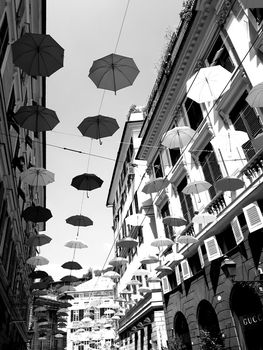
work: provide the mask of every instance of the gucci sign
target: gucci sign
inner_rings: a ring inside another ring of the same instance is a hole
[[[263,314],[250,314],[252,315],[248,315],[240,317],[242,322],[243,326],[252,326],[257,324],[263,321]]]

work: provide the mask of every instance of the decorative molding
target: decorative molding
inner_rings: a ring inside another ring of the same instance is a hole
[[[233,0],[225,0],[219,11],[216,16],[216,20],[219,26],[223,26],[224,25],[229,14],[230,10],[231,9]]]

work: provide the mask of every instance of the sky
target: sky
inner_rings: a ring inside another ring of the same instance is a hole
[[[93,226],[80,227],[78,239],[87,244],[88,249],[77,249],[74,260],[80,263],[83,269],[71,273],[76,276],[82,276],[89,268],[100,269],[114,256],[112,222],[112,209],[105,207],[116,156],[130,105],[145,106],[152,90],[165,49],[169,41],[170,34],[179,25],[179,14],[184,0],[47,0],[47,31],[64,49],[64,67],[47,78],[47,92],[46,107],[55,110],[60,122],[53,130],[47,133],[47,169],[55,173],[55,182],[47,186],[47,206],[54,216],[46,223],[46,234],[53,238],[50,244],[41,247],[40,254],[49,259],[50,263],[40,268],[46,270],[56,281],[71,271],[60,268],[62,264],[73,259],[73,250],[64,246],[67,241],[76,239],[77,227],[67,224],[65,219],[73,215],[82,214],[93,220]],[[118,91],[116,95],[111,91],[106,91],[103,99],[103,90],[97,88],[88,76],[93,61],[114,52],[117,44],[116,53],[133,58],[140,71],[133,85]],[[82,136],[77,127],[84,118],[100,114],[116,118],[120,128],[112,137],[104,138],[101,145],[95,140]],[[101,188],[89,192],[89,196],[71,186],[72,178],[85,172],[97,174],[104,182]]]

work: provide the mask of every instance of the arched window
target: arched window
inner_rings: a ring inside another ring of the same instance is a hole
[[[191,340],[190,335],[189,329],[186,318],[185,317],[182,312],[177,312],[174,318],[174,337],[172,347],[177,350],[192,350]]]

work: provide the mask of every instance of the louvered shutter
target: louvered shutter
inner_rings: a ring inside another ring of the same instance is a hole
[[[221,255],[221,253],[220,248],[218,244],[215,236],[213,236],[209,238],[205,240],[204,239],[205,249],[206,247],[207,256],[209,261],[212,261],[220,257]]]
[[[234,236],[237,244],[241,243],[244,239],[243,232],[242,234],[242,229],[240,225],[239,221],[237,217],[236,217],[231,221],[231,225]]]
[[[187,259],[183,260],[181,263],[182,275],[184,280],[185,280],[191,277],[191,273],[189,264]]]
[[[164,294],[169,293],[167,292],[171,291],[171,287],[167,276],[163,276],[165,277],[162,277],[162,289]]]
[[[243,208],[243,210],[246,220],[248,228],[250,232],[253,232],[263,227],[263,217],[260,209],[256,201]]]
[[[205,267],[203,266],[205,265],[203,256],[201,246],[198,246],[198,249],[197,249],[200,262],[201,268]]]
[[[180,273],[179,266],[178,264],[175,268],[175,273],[177,285],[180,285],[181,283],[181,278]]]

